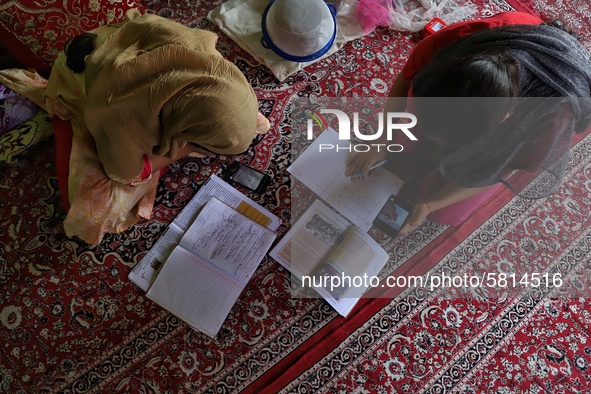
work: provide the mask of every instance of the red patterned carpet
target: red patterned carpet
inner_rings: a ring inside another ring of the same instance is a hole
[[[147,299],[144,294],[127,280],[127,275],[209,175],[218,171],[226,156],[210,160],[187,159],[172,166],[160,183],[154,217],[118,236],[110,235],[96,248],[65,237],[61,222],[64,217],[53,162],[53,143],[40,145],[15,167],[3,167],[0,180],[0,393],[227,393],[231,392],[274,393],[505,393],[588,392],[591,385],[591,302],[586,299],[591,253],[591,136],[576,145],[565,182],[553,198],[531,202],[502,191],[457,229],[428,223],[400,241],[380,240],[391,256],[386,273],[405,274],[421,273],[433,266],[461,275],[475,269],[502,270],[521,267],[532,272],[559,273],[564,280],[563,289],[530,288],[492,299],[484,293],[449,299],[443,290],[430,295],[421,289],[409,289],[393,298],[363,299],[347,319],[341,318],[323,301],[289,298],[289,274],[270,258],[265,259],[239,299],[215,340],[197,333]],[[262,196],[250,196],[289,223],[290,213],[290,180],[286,171],[290,161],[290,104],[293,97],[315,95],[338,96],[383,96],[414,44],[415,36],[380,30],[347,45],[342,51],[280,83],[229,39],[221,35],[218,48],[227,57],[233,59],[251,81],[260,100],[260,109],[273,123],[270,134],[255,141],[242,161],[274,174],[274,185]],[[200,0],[162,1],[146,1],[149,10],[194,27],[218,31],[203,17],[215,4]],[[588,45],[590,5],[567,6],[558,1],[543,5],[535,0],[527,7],[538,12],[553,11],[572,23]],[[513,8],[502,0],[477,2],[481,17]],[[567,297],[575,286],[579,298]]]

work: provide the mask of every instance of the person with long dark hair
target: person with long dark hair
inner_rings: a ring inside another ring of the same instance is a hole
[[[517,12],[509,12],[478,20],[458,23],[447,27],[421,41],[412,52],[407,63],[391,88],[390,97],[399,99],[387,109],[393,112],[409,111],[418,117],[417,128],[413,130],[419,141],[415,144],[401,143],[405,148],[402,153],[391,154],[390,166],[395,173],[406,162],[413,162],[405,171],[407,184],[416,186],[414,209],[400,233],[408,232],[427,218],[436,222],[453,225],[459,224],[477,207],[504,184],[523,197],[538,198],[550,195],[561,183],[573,136],[586,130],[591,122],[591,64],[588,53],[569,30],[560,22],[546,23],[534,16]],[[386,157],[386,151],[373,150],[366,153],[355,153],[348,158],[346,174],[367,176],[371,166]],[[523,170],[532,177],[543,176],[544,182],[537,182],[535,187],[523,187],[525,176],[511,177],[517,170]],[[513,184],[512,179],[521,179],[521,185]]]

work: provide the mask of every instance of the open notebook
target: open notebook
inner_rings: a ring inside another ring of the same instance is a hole
[[[330,128],[321,133],[314,141],[293,163],[288,169],[291,174],[322,199],[362,230],[367,232],[371,227],[375,218],[390,196],[398,193],[404,183],[401,179],[382,167],[372,171],[371,177],[364,181],[352,182],[350,177],[345,175],[346,163],[349,153],[346,149],[336,150],[320,151],[319,146],[344,144],[339,139],[338,134],[334,129]]]
[[[387,262],[389,257],[386,251],[364,231],[351,223],[319,200],[315,200],[269,254],[273,258],[292,273],[296,279],[291,290],[299,290],[291,294],[306,297],[314,296],[305,289],[313,289],[343,316],[347,316],[358,301],[368,289],[367,280],[358,281],[363,278],[375,278]]]
[[[186,322],[192,327],[212,337],[216,335],[237,299],[276,238],[275,230],[280,222],[278,218],[262,208],[218,178],[214,178],[213,185],[205,185],[173,222],[152,249],[132,271],[129,276],[132,282],[147,291],[148,297]],[[231,201],[235,208],[220,200]]]
[[[291,272],[295,278],[293,290],[301,291],[312,288],[343,316],[347,316],[370,286],[343,286],[352,279],[376,277],[388,261],[388,253],[367,233],[381,209],[391,196],[397,194],[403,184],[402,180],[382,167],[375,169],[369,178],[363,181],[353,182],[345,173],[349,149],[321,150],[320,146],[336,146],[343,143],[334,129],[328,127],[297,158],[288,169],[293,176],[325,202],[316,199],[271,252],[270,256]],[[309,292],[302,291],[300,296],[310,296]]]

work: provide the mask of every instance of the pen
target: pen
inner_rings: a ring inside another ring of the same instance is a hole
[[[384,164],[389,160],[385,159],[376,163],[372,166],[370,168],[368,172],[368,173],[376,168],[383,165]],[[358,174],[353,175],[353,178],[359,178],[361,177],[361,173],[356,173]]]

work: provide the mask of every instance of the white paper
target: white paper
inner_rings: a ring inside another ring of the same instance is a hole
[[[173,222],[166,228],[161,236],[156,243],[128,275],[129,279],[144,291],[148,291],[155,279],[158,271],[182,238],[184,231]]]
[[[233,209],[216,198],[212,198],[206,205],[181,240],[180,245],[191,252],[198,255],[202,258],[226,273],[232,276],[245,285],[248,281],[276,238],[276,234],[267,228],[260,225]]]
[[[301,281],[304,275],[309,276],[322,275],[316,270],[330,262],[332,267],[337,268],[330,275],[340,276],[341,272],[350,277],[377,276],[388,260],[388,254],[371,236],[357,227],[351,225],[343,218],[319,200],[315,200],[313,203],[271,251],[269,255],[292,273],[297,280]],[[360,286],[349,288],[337,295],[324,288],[314,288],[341,316],[347,316],[362,295],[367,291],[367,287]],[[321,224],[317,225],[319,219]]]
[[[338,133],[330,128],[322,133],[294,162],[288,169],[291,174],[359,228],[367,232],[383,206],[391,195],[398,193],[403,184],[402,180],[382,167],[373,170],[369,179],[354,181],[345,175],[346,159],[350,153],[346,150],[325,150],[319,152],[319,144],[330,144],[344,146],[347,141],[338,140]]]
[[[210,199],[186,232],[180,242],[169,255],[148,291],[148,297],[195,328],[210,336],[216,335],[235,302],[274,241],[276,234],[267,228],[255,222],[214,197]]]
[[[181,240],[183,235],[189,228],[205,204],[213,197],[238,210],[259,223],[274,231],[280,226],[281,221],[278,217],[262,207],[214,174],[208,180],[177,216],[151,249],[129,274],[129,279],[144,291],[148,290],[158,274],[158,269],[166,260],[173,249]]]
[[[148,297],[195,328],[212,337],[216,335],[244,287],[245,286],[222,271],[202,260],[197,258],[185,249],[175,248],[168,261],[159,274],[157,279],[147,293]]]
[[[276,216],[256,203],[233,187],[214,174],[208,180],[177,217],[175,221],[182,230],[186,231],[197,215],[202,207],[208,202],[211,197],[214,197],[244,214],[246,210],[246,204],[250,208],[250,212],[256,211],[257,215],[247,215],[247,216],[274,231],[281,225],[281,220]]]
[[[302,275],[309,275],[323,259],[327,257],[330,251],[336,244],[345,232],[349,230],[352,226],[345,218],[331,210],[331,209],[319,200],[315,200],[311,205],[291,228],[281,239],[268,255],[274,259],[295,275],[297,278],[301,279]],[[314,231],[306,228],[306,224],[309,223],[314,215],[318,215],[329,225],[334,229],[335,236],[327,237],[320,234],[314,234]]]

